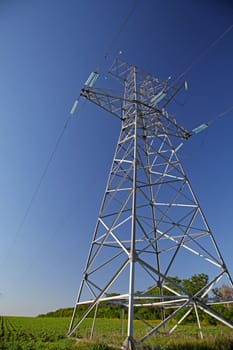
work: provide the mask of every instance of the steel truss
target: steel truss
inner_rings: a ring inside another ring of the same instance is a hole
[[[108,111],[121,120],[121,130],[102,203],[79,290],[68,334],[73,335],[85,319],[94,313],[90,336],[93,336],[96,317],[101,303],[108,303],[128,311],[128,327],[123,349],[132,349],[153,334],[165,328],[168,333],[172,333],[177,327],[191,312],[195,313],[200,336],[203,337],[199,314],[200,310],[233,329],[233,324],[218,313],[211,305],[215,303],[227,302],[223,300],[211,300],[211,291],[226,278],[231,287],[233,283],[217,245],[188,179],[179,160],[177,153],[185,140],[192,134],[169,116],[166,107],[182,86],[177,88],[136,68],[117,58],[109,73],[123,84],[124,92],[121,97],[109,92],[88,86],[81,89],[81,96]],[[178,282],[170,277],[179,274],[188,264],[192,265],[191,271],[206,272],[210,275],[210,280],[193,295],[184,290]],[[150,328],[140,339],[134,339],[134,320],[135,310],[141,307],[152,307],[161,309],[161,322],[155,326],[141,317],[136,317]],[[174,326],[169,329],[168,321],[176,316],[183,310],[182,315]],[[82,305],[83,311],[80,316],[79,310]],[[138,289],[145,292],[137,293]]]

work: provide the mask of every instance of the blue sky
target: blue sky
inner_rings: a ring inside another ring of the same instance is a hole
[[[203,0],[121,0],[117,1],[97,0],[40,0],[2,1],[0,3],[0,157],[1,166],[0,179],[0,271],[1,275],[0,296],[1,314],[34,315],[58,308],[73,305],[92,235],[120,127],[118,121],[88,102],[70,122],[25,221],[24,217],[30,201],[73,103],[89,74],[100,65],[104,75],[117,53],[121,50],[123,59],[142,68],[163,79],[171,75],[174,79],[195,61],[193,67],[184,77],[189,83],[189,90],[186,97],[181,96],[171,112],[175,113],[177,120],[189,129],[214,118],[232,106],[233,56],[233,28],[201,57],[203,51],[233,24],[233,5],[231,1]],[[233,110],[201,134],[189,140],[181,152],[180,157],[230,271],[233,275],[232,200],[233,189],[232,178],[232,144]],[[125,24],[125,19],[133,7],[133,12]],[[194,273],[190,267],[190,276]]]

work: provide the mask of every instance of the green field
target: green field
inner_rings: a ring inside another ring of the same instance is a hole
[[[77,335],[80,339],[67,339],[66,336],[70,318],[57,318],[45,317],[41,318],[23,317],[0,317],[1,324],[0,331],[0,350],[44,350],[77,350],[75,349],[85,350],[89,349],[94,350],[100,350],[117,349],[121,345],[125,335],[121,335],[121,328],[120,321],[116,319],[97,319],[96,324],[95,340],[89,342],[82,340],[82,337],[89,338],[88,330],[92,321],[87,319],[79,330]],[[186,325],[179,328],[177,332],[172,336],[162,335],[152,337],[143,347],[148,350],[154,349],[156,345],[160,345],[162,350],[189,350],[193,349],[200,350],[233,350],[233,335],[230,329],[220,326],[205,326],[205,333],[206,335],[202,341],[197,338],[197,331],[194,325]],[[141,323],[136,321],[134,327],[136,337],[145,331]],[[105,345],[110,343],[110,346]]]

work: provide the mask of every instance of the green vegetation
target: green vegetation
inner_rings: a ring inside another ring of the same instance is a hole
[[[119,349],[126,335],[127,325],[127,315],[122,324],[121,317],[122,310],[117,307],[104,303],[99,306],[93,337],[93,340],[86,340],[90,338],[90,331],[92,323],[92,314],[90,313],[90,318],[85,319],[81,324],[73,338],[66,337],[73,309],[71,308],[61,309],[35,318],[25,317],[0,317],[0,350],[112,350]],[[191,313],[182,325],[180,325],[172,335],[168,335],[167,330],[162,330],[162,333],[151,336],[140,349],[143,350],[150,350],[155,349],[158,344],[162,350],[233,350],[233,336],[232,331],[228,328],[223,326],[214,319],[199,310],[199,315],[204,333],[204,340],[198,339],[198,332],[195,313]],[[194,294],[208,284],[208,276],[204,274],[193,275],[190,279],[181,280],[177,277],[172,277],[167,282],[167,286],[173,289],[180,286],[189,293]],[[160,316],[160,309],[152,307],[149,308],[143,307],[136,310],[135,315],[148,320],[150,324],[154,326],[159,322]],[[215,289],[212,297],[221,297],[225,299],[233,299],[233,290],[229,286],[223,285]],[[233,305],[228,303],[224,305],[217,305],[213,307],[227,318],[233,320]],[[138,339],[147,333],[148,329],[147,325],[135,319],[134,326],[135,339]],[[146,295],[154,295],[159,293],[158,287],[151,286],[148,290]],[[169,329],[176,324],[176,320],[172,319],[168,326]],[[79,307],[79,316],[85,311],[86,306]],[[179,319],[186,310],[182,310],[176,317]],[[142,296],[142,292],[138,291],[137,294]],[[172,310],[168,309],[166,315]]]
[[[41,318],[19,317],[0,317],[0,349],[3,350],[102,350],[114,350],[119,349],[119,345],[122,344],[125,335],[120,335],[121,324],[119,319],[98,319],[96,322],[96,329],[93,341],[88,341],[83,339],[89,337],[89,330],[92,320],[87,318],[80,328],[77,335],[80,339],[67,339],[66,334],[70,319],[62,317],[58,318],[46,317]],[[172,335],[163,334],[154,336],[145,343],[141,349],[148,350],[155,349],[155,346],[159,344],[162,350],[233,350],[233,336],[232,332],[229,328],[222,326],[207,326],[205,329],[205,335],[204,340],[197,339],[197,328],[192,324],[178,327],[177,332]],[[145,332],[145,325],[138,321],[135,321],[134,329],[136,338]],[[124,334],[126,331],[126,320],[124,326]]]
[[[61,318],[51,319],[53,318],[44,319],[24,317],[1,317],[0,336],[0,349],[3,350],[71,350],[76,341],[66,338],[66,333],[68,325],[68,319]]]
[[[166,285],[174,290],[178,291],[178,287],[180,287],[190,294],[194,295],[208,284],[209,276],[203,273],[192,275],[189,279],[181,279],[177,276],[173,277],[169,277],[169,281],[166,282]],[[120,308],[110,304],[104,303],[99,305],[97,317],[101,319],[103,318],[114,319],[120,319],[122,315],[122,311]],[[135,317],[143,318],[145,320],[152,320],[161,319],[161,309],[154,307],[142,307],[135,310]],[[233,292],[232,288],[223,284],[220,288],[215,288],[212,297],[221,297],[224,299],[233,299]],[[66,308],[47,313],[46,315],[39,315],[39,317],[67,317],[71,318],[73,312],[73,308]],[[227,304],[225,305],[221,305],[213,306],[214,309],[228,319],[233,320],[233,305]],[[210,316],[199,310],[199,316],[201,321],[212,325],[216,325],[219,323]],[[160,293],[159,288],[155,286],[148,287],[147,295],[159,295]],[[194,311],[184,321],[185,324],[196,322],[196,316]],[[88,306],[79,306],[77,313],[77,317],[80,317],[86,310]],[[176,320],[180,319],[187,310],[182,311],[176,315]],[[170,309],[166,311],[166,317],[174,310]],[[163,294],[167,295],[171,294],[165,289],[163,289]],[[142,295],[142,291],[137,291],[136,295]],[[89,315],[89,317],[93,317],[94,309]],[[110,293],[109,295],[118,295],[115,293]]]

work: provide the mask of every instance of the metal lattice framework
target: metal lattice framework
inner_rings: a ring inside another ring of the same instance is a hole
[[[132,349],[138,344],[167,325],[169,320],[173,318],[183,310],[182,315],[175,325],[167,330],[170,334],[191,312],[195,313],[201,338],[202,334],[199,313],[199,309],[233,329],[233,324],[215,311],[212,307],[213,302],[225,302],[222,300],[214,301],[209,298],[214,287],[226,278],[232,287],[232,280],[199,204],[180,162],[177,153],[185,140],[192,134],[169,116],[166,106],[180,89],[137,69],[118,58],[114,63],[109,73],[125,86],[123,96],[116,96],[106,91],[86,85],[81,91],[80,95],[106,110],[121,120],[121,130],[102,203],[98,217],[70,326],[69,335],[73,334],[84,320],[94,312],[93,324],[89,334],[93,337],[95,322],[99,306],[102,302],[121,307],[128,312],[128,328],[124,345],[124,349]],[[192,296],[175,280],[169,277],[178,274],[186,264],[192,265],[191,271],[207,272],[211,278]],[[161,312],[161,322],[155,326],[139,317],[149,328],[141,338],[135,340],[133,331],[135,310],[141,307],[159,308]],[[77,311],[84,306],[81,316]],[[111,292],[118,292],[117,296]],[[138,289],[144,292],[137,293]]]

